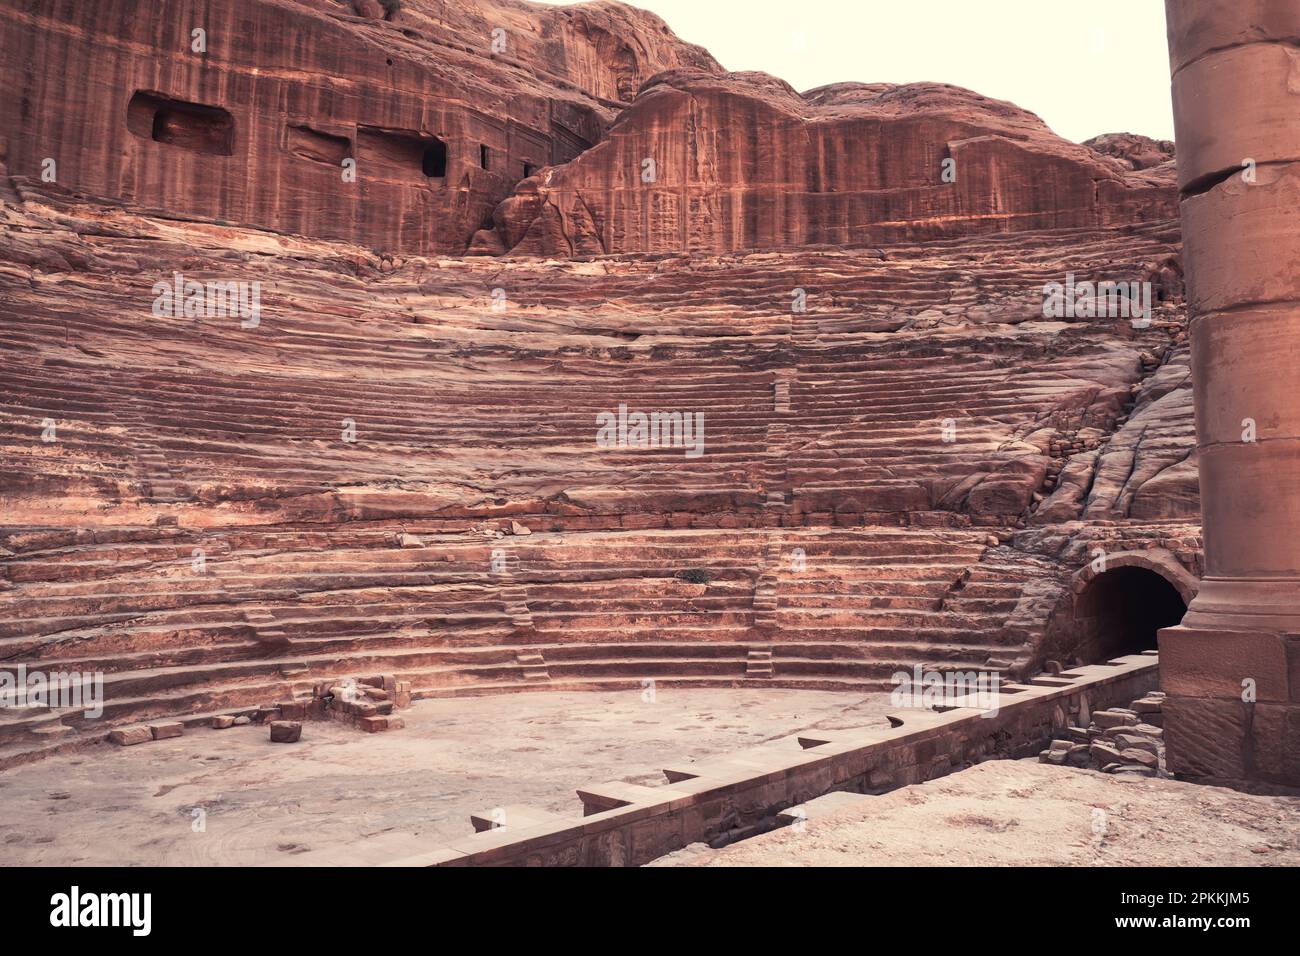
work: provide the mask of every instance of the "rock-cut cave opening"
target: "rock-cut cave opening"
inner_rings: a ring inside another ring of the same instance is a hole
[[[445,177],[447,169],[447,146],[440,140],[431,140],[425,148],[422,157],[422,171],[426,177],[434,178]]]
[[[1094,578],[1080,596],[1076,609],[1076,619],[1081,627],[1085,660],[1096,661],[1157,648],[1157,631],[1180,623],[1186,610],[1186,604],[1176,588],[1160,574],[1142,567],[1126,566],[1107,571]]]
[[[448,165],[448,148],[446,143],[438,137],[417,131],[392,129],[359,125],[357,131],[358,163],[381,179],[410,182],[417,171],[429,180],[446,178]]]
[[[229,156],[233,154],[234,138],[234,117],[226,110],[219,107],[183,101],[146,91],[137,91],[129,101],[127,116],[129,130],[137,136],[157,142],[211,155]]]

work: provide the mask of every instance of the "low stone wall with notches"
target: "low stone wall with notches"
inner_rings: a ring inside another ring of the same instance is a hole
[[[781,738],[731,755],[663,769],[668,783],[654,788],[617,781],[579,789],[586,816],[572,819],[528,808],[508,806],[473,818],[480,831],[459,841],[413,855],[410,835],[396,835],[333,851],[302,855],[295,863],[328,865],[336,852],[353,865],[441,866],[494,865],[589,866],[638,866],[694,842],[709,842],[727,833],[764,830],[778,811],[836,790],[875,794],[932,779],[985,759],[1033,756],[1064,726],[1088,726],[1090,711],[1123,705],[1157,687],[1158,661],[1153,651],[1000,687],[999,708],[991,717],[972,707],[959,706],[941,711],[903,709],[883,720],[882,727],[811,733]]]

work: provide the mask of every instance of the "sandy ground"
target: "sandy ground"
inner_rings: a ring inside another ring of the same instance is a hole
[[[545,693],[424,701],[403,712],[406,729],[371,736],[330,721],[306,722],[299,744],[270,744],[267,727],[189,730],[184,737],[124,748],[105,746],[0,772],[0,859],[7,864],[270,864],[291,862],[294,854],[350,844],[381,833],[409,832],[413,852],[472,834],[469,814],[504,804],[519,803],[581,817],[576,787],[614,779],[662,785],[661,766],[723,754],[797,731],[874,725],[890,707],[887,696],[775,689],[748,690],[659,688],[652,703],[639,690],[609,693]]]
[[[969,866],[1286,865],[1300,865],[1300,798],[1250,795],[1168,779],[1106,774],[1089,770],[1052,766],[1029,760],[987,762],[930,782],[869,798],[869,802],[820,817],[811,812],[807,821],[714,851],[697,844],[650,865],[726,866]]]
[[[346,846],[379,834],[410,833],[413,852],[471,834],[468,814],[515,802],[579,817],[576,786],[613,779],[662,785],[661,766],[714,756],[798,731],[875,725],[890,708],[887,693],[867,696],[814,691],[659,688],[652,703],[638,691],[611,693],[545,693],[416,702],[402,731],[370,736],[329,721],[307,722],[298,745],[272,745],[265,727],[190,730],[184,737],[129,748],[101,747],[0,773],[0,853],[5,864],[286,864],[301,852]],[[869,803],[723,848],[691,847],[652,865],[1300,865],[1300,798],[1254,796],[1163,779],[1111,775],[1026,761],[991,761],[935,781],[869,799]]]

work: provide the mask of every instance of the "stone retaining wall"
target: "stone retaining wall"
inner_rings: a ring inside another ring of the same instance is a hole
[[[304,854],[294,862],[306,865],[341,863],[410,866],[538,865],[543,866],[636,866],[693,843],[711,841],[725,834],[762,829],[779,811],[836,790],[876,794],[932,779],[985,759],[1033,756],[1062,728],[1088,724],[1091,711],[1128,703],[1157,686],[1158,661],[1151,652],[1001,687],[1000,706],[993,717],[965,705],[941,711],[900,709],[884,726],[790,736],[721,758],[664,769],[668,784],[651,788],[617,781],[578,790],[588,815],[578,819],[510,806],[496,813],[506,822],[450,844],[412,855],[409,835],[395,835],[335,851]]]

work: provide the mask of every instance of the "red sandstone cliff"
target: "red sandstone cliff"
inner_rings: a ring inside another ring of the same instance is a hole
[[[952,86],[841,83],[800,94],[778,79],[759,74],[725,74],[705,50],[682,42],[654,15],[612,1],[549,8],[511,0],[409,0],[388,20],[379,5],[348,0],[236,0],[214,7],[191,0],[115,0],[79,5],[33,0],[0,0],[1,81],[17,94],[0,101],[0,153],[14,178],[183,218],[221,220],[285,233],[341,239],[402,253],[514,252],[553,255],[679,251],[704,252],[895,241],[1025,229],[1106,225],[1173,216],[1172,173],[1141,140],[1095,143],[1119,162],[1057,137],[1033,114]],[[58,164],[54,182],[41,181],[47,159]],[[341,173],[348,160],[355,162],[354,182]]]
[[[608,139],[565,165],[545,170],[523,184],[495,210],[493,229],[476,236],[473,251],[568,255],[680,251],[704,253],[823,244],[862,244],[1041,228],[1087,227],[1169,218],[1177,213],[1171,168],[1131,173],[1088,148],[1057,137],[1035,116],[1010,104],[947,85],[836,84],[800,94],[775,77],[752,73],[714,74],[678,70],[655,76],[611,128]]]
[[[685,67],[718,73],[722,70],[706,49],[681,41],[661,18],[647,11],[611,0],[553,6],[510,0],[405,0],[395,22],[404,31],[417,31],[421,44],[436,44],[449,50],[459,48],[474,55],[489,54],[495,66],[509,65],[551,83],[570,84],[594,98],[620,102],[630,102],[641,85],[654,74],[669,69]],[[492,53],[490,43],[496,29],[504,30],[505,49]]]
[[[14,177],[53,190],[69,190],[183,218],[222,220],[281,232],[347,240],[387,251],[460,253],[512,186],[534,169],[570,160],[597,142],[629,93],[654,72],[669,68],[719,69],[707,52],[679,41],[658,17],[613,2],[558,9],[508,0],[407,0],[393,21],[355,15],[352,0],[231,0],[216,5],[192,0],[100,0],[94,3],[0,0],[0,82],[11,95],[0,98],[0,157]],[[53,183],[41,179],[48,159],[57,164]],[[356,161],[354,182],[344,180],[342,163]]]

